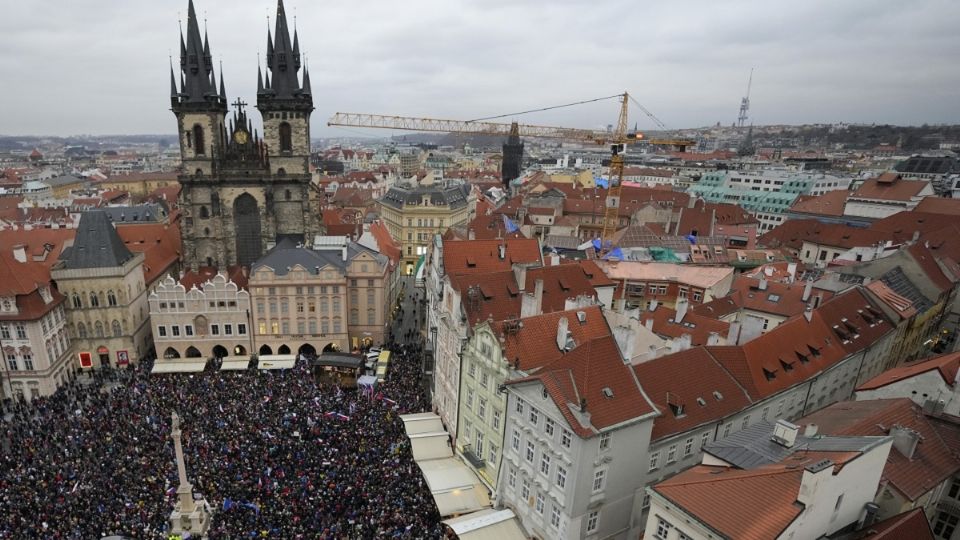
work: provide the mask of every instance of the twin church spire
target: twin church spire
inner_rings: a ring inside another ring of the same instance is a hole
[[[288,108],[313,110],[309,73],[304,65],[302,84],[297,76],[302,66],[299,39],[295,28],[292,41],[282,0],[278,0],[275,31],[272,36],[268,27],[266,64],[268,69],[265,80],[259,65],[257,87],[258,109],[271,109]],[[180,69],[179,86],[172,62],[170,68],[171,104],[175,110],[192,110],[225,111],[228,104],[221,66],[219,88],[216,78],[207,33],[201,34],[193,0],[189,0],[186,39],[181,29],[180,44]]]

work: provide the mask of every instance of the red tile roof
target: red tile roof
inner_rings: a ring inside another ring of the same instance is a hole
[[[657,411],[647,398],[630,369],[621,359],[619,350],[614,339],[608,335],[582,344],[526,377],[510,381],[505,384],[519,384],[537,381],[543,385],[573,431],[583,438],[588,438],[605,429],[650,415],[656,415]],[[572,408],[579,410],[582,404],[586,404],[589,426],[582,425]]]
[[[913,211],[918,212],[949,215],[954,216],[960,216],[960,199],[945,198],[941,197],[929,196],[923,198]]]
[[[926,180],[903,180],[899,174],[887,172],[878,177],[866,180],[850,197],[854,199],[865,199],[891,201],[909,201],[914,197],[918,196],[922,190],[930,185]]]
[[[712,318],[720,318],[742,309],[786,317],[791,317],[803,313],[806,307],[803,297],[805,282],[786,283],[766,280],[766,290],[760,290],[761,279],[740,275],[734,281],[731,287],[732,293],[703,304],[692,306],[693,313]],[[814,288],[811,293],[811,297],[819,295],[825,300],[833,296],[832,292]]]
[[[697,347],[638,364],[633,369],[643,389],[662,413],[654,422],[651,440],[658,440],[690,430],[702,425],[716,421],[745,409],[752,404],[750,397],[737,382],[705,348]]]
[[[850,540],[935,540],[923,507],[919,507],[892,517],[864,528],[856,533]]]
[[[21,263],[14,258],[11,252],[6,251],[0,254],[0,296],[14,296],[19,313],[8,315],[0,315],[0,320],[33,320],[39,318],[61,303],[65,299],[55,288],[50,285],[50,269],[40,262],[29,262]],[[45,302],[39,292],[39,287],[47,287],[53,300],[49,303]]]
[[[916,431],[921,437],[911,460],[894,447],[890,450],[882,477],[891,486],[910,500],[915,501],[960,470],[960,462],[928,419],[923,415],[920,407],[907,398],[882,400],[848,401],[834,404],[797,421],[797,425],[816,424],[820,433],[827,435],[850,436],[887,436],[892,426],[900,426]]]
[[[150,284],[155,280],[171,272],[174,266],[179,263],[182,253],[182,249],[179,222],[159,223],[118,224],[115,229],[130,251],[144,253],[145,257],[143,271],[146,284]]]
[[[912,378],[920,374],[932,371],[937,371],[948,386],[954,387],[960,365],[960,353],[952,353],[934,357],[926,360],[914,362],[888,370],[877,376],[865,382],[856,389],[860,391],[877,389],[897,382]]]
[[[655,491],[701,522],[728,538],[740,540],[768,540],[780,537],[781,533],[802,513],[804,506],[797,499],[802,480],[804,469],[779,463],[750,470],[698,465],[654,486]]]
[[[401,248],[396,242],[390,234],[388,229],[382,221],[376,220],[370,224],[370,231],[377,243],[378,247],[380,253],[386,256],[392,261],[394,265],[398,264],[401,257]]]
[[[758,400],[777,393],[807,380],[843,359],[848,355],[837,338],[818,312],[813,310],[810,322],[803,316],[790,319],[768,332],[740,346],[708,347],[709,352],[730,372],[747,391],[752,398]]]
[[[503,338],[502,342],[504,358],[512,365],[518,361],[520,370],[527,371],[541,367],[557,359],[565,354],[556,344],[559,320],[563,317],[567,319],[568,329],[575,343],[580,345],[610,334],[610,330],[599,306],[590,306],[580,309],[554,312],[519,320],[497,321],[492,324],[493,331]],[[576,312],[584,312],[585,322],[581,324]]]
[[[868,296],[859,288],[851,288],[821,304],[817,311],[827,326],[833,330],[833,336],[848,353],[852,354],[868,347],[879,340],[887,334],[895,330],[895,326],[886,319],[882,311],[872,305]]]
[[[844,215],[845,203],[850,192],[846,190],[833,190],[818,196],[808,197],[803,199],[799,198],[790,208],[791,212],[825,216],[839,217]]]
[[[864,286],[874,294],[877,299],[888,306],[903,319],[908,319],[917,313],[916,309],[913,305],[912,301],[898,294],[880,280],[875,280]]]
[[[14,230],[10,229],[0,230],[0,252],[11,253],[14,245],[23,244],[29,257],[38,258],[45,252],[48,245],[51,251],[40,261],[48,270],[56,263],[63,249],[72,245],[77,230],[64,228],[56,229],[38,228],[27,230]]]
[[[689,309],[680,323],[675,322],[677,310],[664,306],[659,306],[653,311],[646,310],[640,313],[640,325],[652,320],[652,331],[663,337],[674,339],[687,335],[691,336],[691,345],[695,346],[706,345],[711,334],[717,334],[721,337],[726,337],[729,330],[729,323],[695,313]]]
[[[900,212],[876,221],[872,223],[870,229],[888,233],[889,239],[899,243],[912,240],[915,233],[919,233],[921,239],[925,239],[928,235],[949,227],[957,222],[955,217],[950,215],[923,212],[915,210]]]
[[[542,259],[539,244],[536,239],[516,238],[510,238],[503,240],[475,240],[445,241],[443,248],[443,261],[445,274],[451,276],[492,272],[510,270],[513,263],[531,263],[542,264]],[[505,245],[505,254],[502,260],[499,255],[499,249],[500,245]]]

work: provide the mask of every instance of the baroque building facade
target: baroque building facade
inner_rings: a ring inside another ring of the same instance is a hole
[[[235,110],[231,119],[227,120],[228,103],[222,72],[218,89],[207,35],[201,36],[192,0],[188,7],[187,35],[180,38],[180,85],[171,65],[171,108],[177,118],[182,164],[180,206],[183,213],[182,231],[185,260],[193,271],[202,266],[226,267],[238,264],[249,267],[283,237],[309,245],[322,230],[319,214],[319,193],[312,183],[309,168],[310,144],[310,116],[313,106],[309,74],[305,67],[302,82],[298,76],[301,66],[299,40],[295,31],[291,40],[282,0],[278,4],[275,32],[268,35],[265,77],[258,67],[257,106],[263,121],[263,137],[255,130],[240,99],[233,103]]]

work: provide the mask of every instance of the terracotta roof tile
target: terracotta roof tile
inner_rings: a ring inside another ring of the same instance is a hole
[[[679,474],[655,486],[655,491],[728,538],[735,538],[739,540],[768,540],[776,538],[801,514],[804,506],[796,501],[803,475],[803,468],[788,469],[785,465],[778,464],[750,470],[744,470],[700,465]]]
[[[178,222],[170,223],[136,223],[118,224],[116,228],[118,234],[128,249],[133,252],[144,253],[145,257],[143,270],[145,282],[149,284],[158,278],[168,273],[180,261],[182,250],[180,231]]]
[[[960,199],[945,198],[941,197],[929,196],[922,199],[913,211],[920,212],[956,216],[960,216]]]
[[[850,199],[860,199],[894,201],[909,201],[920,194],[930,183],[923,180],[905,180],[895,173],[885,173],[878,177],[866,180],[859,188],[850,195]]]
[[[934,540],[934,536],[927,518],[922,507],[908,511],[873,524],[856,533],[850,540]]]
[[[513,263],[531,263],[542,264],[542,259],[539,244],[536,239],[516,238],[501,240],[465,240],[444,242],[443,251],[444,274],[452,276],[510,270]],[[506,246],[503,260],[499,256],[499,247],[502,244]]]
[[[916,309],[913,305],[912,301],[898,294],[886,284],[879,280],[875,280],[864,286],[876,295],[878,299],[887,305],[903,319],[908,319],[917,313]]]
[[[609,335],[580,345],[529,376],[507,382],[507,384],[517,384],[538,381],[542,384],[571,427],[580,437],[588,438],[607,428],[649,415],[653,415],[658,412],[647,399],[629,368],[622,360],[615,340]],[[579,409],[581,403],[586,403],[586,411],[589,415],[589,426],[583,425],[572,409]]]
[[[960,369],[960,353],[951,353],[920,361],[914,362],[888,370],[860,385],[856,390],[872,390],[914,377],[920,374],[936,370],[941,376],[947,385],[953,387]]]
[[[556,346],[559,321],[562,317],[567,319],[568,329],[575,343],[583,344],[598,338],[610,335],[610,330],[599,306],[589,306],[581,309],[554,312],[519,320],[509,320],[497,321],[492,324],[493,331],[503,338],[502,344],[504,357],[509,363],[519,362],[519,368],[524,371],[529,371],[543,366],[561,357],[565,353]],[[585,315],[585,322],[580,324],[577,314],[581,310]]]
[[[895,399],[840,402],[798,420],[797,425],[816,424],[820,432],[827,435],[860,436],[887,435],[891,427],[898,425],[915,431],[922,436],[911,460],[895,448],[890,449],[883,475],[883,479],[909,499],[914,501],[960,470],[960,462],[929,421],[922,413],[920,407],[907,398]]]
[[[790,208],[791,212],[825,216],[839,217],[844,215],[845,204],[850,191],[845,190],[833,190],[817,196],[802,198],[798,198]]]
[[[665,306],[659,306],[653,311],[646,310],[640,313],[640,325],[651,321],[653,332],[661,336],[674,339],[687,335],[691,336],[691,345],[695,346],[706,345],[711,334],[717,334],[721,337],[726,337],[730,324],[711,317],[700,315],[689,309],[680,323],[676,322],[676,310]]]
[[[643,389],[663,414],[655,419],[651,440],[659,440],[720,419],[749,407],[752,401],[735,380],[706,349],[697,347],[635,365],[633,369]]]

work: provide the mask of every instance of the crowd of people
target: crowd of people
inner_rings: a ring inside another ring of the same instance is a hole
[[[302,360],[291,370],[222,372],[209,369],[203,373],[151,375],[149,361],[133,369],[98,372],[94,381],[75,380],[50,397],[34,399],[31,404],[17,404],[2,426],[3,446],[0,456],[0,539],[29,538],[88,540],[114,535],[138,539],[167,538],[178,480],[171,434],[171,411],[179,413],[187,472],[195,493],[205,497],[213,509],[209,538],[331,539],[354,538],[440,539],[454,536],[441,523],[434,501],[412,456],[399,414],[430,410],[421,388],[419,345],[393,345],[391,371],[373,395],[318,384]]]

